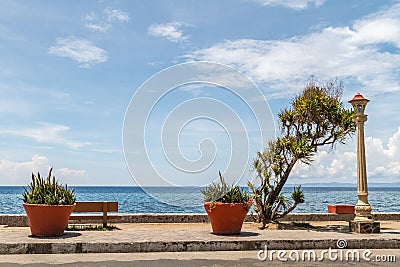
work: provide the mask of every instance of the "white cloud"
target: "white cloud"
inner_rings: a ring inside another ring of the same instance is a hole
[[[69,58],[78,62],[80,67],[85,68],[90,68],[97,64],[102,63],[107,61],[107,52],[104,50],[92,44],[90,41],[71,36],[66,38],[58,38],[55,45],[51,46],[49,49],[49,54]]]
[[[288,8],[299,10],[305,9],[312,5],[314,5],[317,7],[321,6],[326,1],[324,0],[283,0],[285,1],[279,0],[252,0],[250,1],[256,2],[264,6],[282,6]]]
[[[400,91],[400,85],[398,79],[398,70],[400,66],[400,3],[388,9],[354,22],[353,26],[343,27],[327,27],[317,32],[284,40],[256,40],[244,39],[221,42],[210,47],[192,52],[185,56],[190,60],[208,60],[227,64],[238,68],[259,83],[265,83],[269,97],[275,97],[280,98],[294,95],[312,75],[325,79],[335,77],[342,79],[351,79],[371,94],[386,92]],[[392,51],[383,51],[380,47],[388,44],[396,47]]]
[[[77,141],[69,140],[63,136],[70,128],[68,126],[51,124],[44,123],[35,128],[29,128],[7,129],[1,129],[0,134],[8,134],[26,137],[33,139],[37,142],[41,143],[50,144],[56,144],[65,145],[72,148],[76,149],[90,144],[89,142],[81,142]]]
[[[189,25],[181,22],[169,22],[171,23],[159,24],[154,24],[150,26],[149,27],[147,31],[150,35],[164,38],[168,40],[176,43],[186,41],[189,37],[183,34],[182,28]]]
[[[78,170],[66,168],[59,168],[61,169],[57,169],[55,172],[56,177],[75,177],[73,178],[85,177],[86,175],[86,174],[85,170]]]
[[[380,11],[355,22],[353,26],[354,29],[357,34],[354,38],[354,41],[363,44],[389,43],[393,44],[399,48],[400,46],[400,20],[399,16],[400,12],[400,3],[394,5],[390,8],[385,10]]]
[[[88,23],[84,25],[89,29],[93,31],[105,32],[111,29],[112,27],[112,25],[110,24]]]
[[[130,19],[129,14],[120,10],[107,8],[104,11],[104,13],[108,16],[105,18],[109,21],[124,22],[128,22]]]
[[[314,161],[310,167],[303,164],[297,164],[291,176],[298,181],[305,180],[308,182],[331,182],[329,181],[356,183],[356,177],[357,173],[356,166],[356,151],[346,151],[349,147],[340,146],[336,151],[328,154],[326,151],[322,151],[317,154]],[[400,182],[400,128],[399,126],[396,133],[393,134],[386,143],[381,139],[373,137],[369,137],[365,138],[367,167],[367,173],[369,181],[378,182]],[[348,141],[353,143],[353,150],[356,141],[356,137]]]
[[[117,9],[105,8],[102,13],[98,14],[94,12],[89,13],[83,18],[86,22],[85,27],[93,31],[106,32],[112,29],[116,23],[117,24],[126,23],[130,21],[130,18],[127,12],[122,11]]]
[[[2,180],[2,184],[17,185],[15,184],[24,185],[28,184],[31,180],[31,172],[35,173],[40,172],[41,176],[46,177],[51,166],[47,157],[44,156],[34,155],[30,161],[20,162],[13,161],[2,159],[4,160],[0,160],[0,177]],[[79,184],[82,180],[87,179],[87,175],[85,170],[78,170],[66,168],[59,169],[54,169],[53,174],[62,183],[75,184]]]

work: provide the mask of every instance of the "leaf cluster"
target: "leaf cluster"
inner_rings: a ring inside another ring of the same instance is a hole
[[[350,109],[345,109],[340,99],[343,91],[343,84],[335,80],[327,84],[319,85],[314,81],[310,81],[302,93],[293,100],[290,108],[284,110],[278,115],[281,132],[281,137],[277,139],[281,144],[279,145],[288,152],[293,158],[300,159],[303,163],[310,164],[311,159],[319,146],[330,145],[333,147],[336,143],[345,143],[347,137],[352,135],[355,131],[355,124],[352,120],[353,111]]]
[[[242,189],[238,186],[234,185],[235,186],[229,186],[219,171],[220,183],[216,183],[212,182],[209,186],[201,190],[205,202],[210,202],[233,203],[245,203],[249,202],[250,198],[250,194]]]
[[[22,199],[24,203],[33,204],[61,205],[71,205],[75,203],[76,199],[74,189],[69,189],[66,183],[65,187],[57,182],[55,177],[51,175],[53,169],[51,168],[47,177],[48,178],[41,177],[39,171],[37,176],[32,173],[32,181],[27,188],[25,188],[21,199]]]

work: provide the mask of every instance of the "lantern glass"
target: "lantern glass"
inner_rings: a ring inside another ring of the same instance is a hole
[[[359,104],[358,103],[356,112],[360,114],[363,112],[363,105]]]

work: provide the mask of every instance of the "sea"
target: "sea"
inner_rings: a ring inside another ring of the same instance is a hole
[[[118,201],[119,205],[119,213],[205,213],[203,206],[202,207],[203,200],[199,187],[150,187],[144,188],[132,186],[75,186],[75,190],[77,201]],[[293,212],[298,213],[322,213],[327,212],[327,204],[356,204],[357,200],[357,188],[353,187],[302,187],[305,198],[305,203],[299,205]],[[369,190],[369,200],[374,212],[400,212],[400,187],[371,187]],[[25,214],[22,204],[21,196],[23,192],[23,186],[0,186],[0,214]],[[284,188],[284,193],[289,197],[292,188]]]

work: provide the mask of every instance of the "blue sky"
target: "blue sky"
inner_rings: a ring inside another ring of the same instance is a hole
[[[287,106],[312,75],[325,82],[336,77],[342,80],[345,87],[343,99],[345,104],[358,91],[371,100],[366,111],[369,116],[366,126],[367,163],[369,182],[400,182],[400,11],[400,1],[269,0],[203,1],[106,1],[82,1],[73,4],[69,1],[0,1],[0,177],[2,185],[27,184],[32,171],[46,172],[49,166],[54,166],[58,178],[63,182],[78,185],[134,185],[123,155],[122,130],[125,113],[132,97],[141,85],[154,74],[176,64],[192,61],[212,61],[236,68],[255,82],[266,98],[274,115]],[[246,124],[246,132],[251,133],[254,129],[248,109],[233,99],[230,93],[210,85],[201,87],[192,86],[171,92],[155,110],[150,118],[147,138],[154,146],[149,151],[154,167],[164,169],[165,157],[160,149],[160,127],[172,109],[184,101],[203,97],[225,101]],[[181,151],[189,161],[201,157],[198,146],[205,137],[214,140],[217,150],[215,164],[200,178],[169,173],[175,185],[205,184],[213,179],[212,174],[225,169],[230,160],[229,135],[215,121],[198,119],[187,125],[180,139]],[[355,182],[355,138],[345,146],[338,146],[335,151],[323,151],[317,155],[313,167],[297,166],[291,178],[291,183],[324,182]],[[249,148],[251,161],[260,142]],[[251,178],[249,171],[245,169],[243,182]]]

